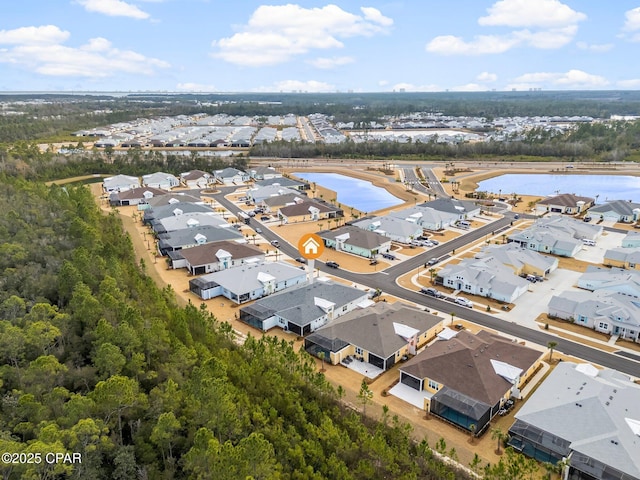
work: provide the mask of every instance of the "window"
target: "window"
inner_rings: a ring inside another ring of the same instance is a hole
[[[598,324],[598,328],[600,329],[607,330],[609,327],[608,323],[603,322],[599,322]]]
[[[363,353],[363,349],[359,347],[355,347],[355,351],[356,355],[362,355]]]
[[[634,263],[629,263],[629,267],[631,268],[635,268],[636,264]]]
[[[429,380],[428,385],[429,388],[437,391],[438,389],[439,391],[439,385],[438,383],[433,381],[434,380]]]
[[[480,291],[479,289],[480,293],[481,293],[485,292],[484,291],[483,287],[480,287]]]
[[[346,305],[344,306],[343,306],[342,310],[343,312],[347,311],[348,306]]]

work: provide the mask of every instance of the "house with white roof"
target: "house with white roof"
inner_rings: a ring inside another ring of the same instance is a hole
[[[140,182],[138,177],[131,176],[119,174],[121,175],[111,176],[113,177],[107,177],[103,179],[103,190],[108,193],[115,192],[122,192],[141,187]]]
[[[480,215],[481,207],[473,202],[469,201],[461,200],[455,198],[441,197],[431,201],[423,203],[419,206],[432,208],[435,210],[442,212],[456,215],[458,221],[463,220],[471,219],[472,217]]]
[[[389,238],[393,241],[408,244],[413,240],[422,235],[424,229],[415,223],[397,217],[389,216],[381,216],[354,222],[351,224],[357,227],[366,230],[375,232]]]
[[[634,383],[629,377],[611,369],[597,369],[591,365],[563,362],[558,364],[515,415],[515,421],[509,430],[509,445],[516,450],[539,461],[556,464],[564,459],[568,460],[568,470],[564,478],[579,480],[606,479],[617,480],[640,480],[640,385]]]
[[[589,266],[586,270],[579,278],[577,282],[577,287],[587,290],[594,291],[606,291],[640,297],[640,271],[634,270],[627,270],[615,267],[611,268],[602,268],[594,266]]]
[[[326,247],[334,249],[338,251],[343,251],[367,258],[374,258],[379,254],[391,251],[391,240],[385,236],[350,225],[346,225],[337,229],[318,232],[318,235],[323,239]]]
[[[221,170],[217,170],[213,172],[216,180],[221,183],[225,185],[236,185],[243,184],[248,181],[250,178],[249,174],[235,168],[231,167],[226,168]]]
[[[265,263],[249,264],[209,274],[190,280],[189,285],[190,290],[200,298],[206,300],[222,295],[237,304],[245,303],[307,282],[307,272],[285,262],[267,262]]]
[[[443,212],[429,207],[421,206],[416,206],[397,211],[389,212],[386,216],[398,218],[414,223],[425,230],[438,231],[453,225],[459,220],[459,213]]]
[[[331,322],[305,338],[305,349],[314,356],[323,351],[326,360],[335,365],[341,363],[348,357],[354,357],[370,364],[382,370],[387,370],[400,361],[403,356],[416,353],[418,349],[434,338],[442,328],[443,319],[420,309],[399,302],[393,303],[379,302],[365,308],[356,309]]]
[[[597,205],[589,209],[587,215],[599,220],[601,218],[605,221],[630,223],[638,221],[640,218],[640,204],[629,201],[621,200],[616,200]]]
[[[621,246],[623,248],[640,248],[640,232],[636,231],[629,231],[625,236],[622,241]]]
[[[282,174],[278,172],[275,168],[268,166],[261,166],[255,167],[250,169],[248,173],[249,173],[251,178],[257,181],[274,179],[275,178],[282,178]]]
[[[255,182],[256,187],[261,187],[273,185],[279,185],[279,186],[301,191],[309,189],[309,184],[304,182],[285,177],[276,177],[278,178],[267,179]]]
[[[640,335],[640,298],[606,290],[597,290],[593,292],[583,292],[565,291],[561,295],[553,296],[549,302],[548,311],[549,316],[572,321],[576,324],[590,328],[602,333],[613,335],[637,342]]]
[[[528,291],[530,283],[526,280],[515,274],[513,270],[503,264],[494,257],[489,256],[482,258],[468,258],[461,260],[458,264],[448,265],[437,272],[436,283],[461,292],[490,298],[504,302],[511,303]]]
[[[142,182],[143,186],[156,188],[160,189],[169,190],[180,185],[180,180],[176,177],[174,175],[162,172],[158,172],[142,176]]]
[[[275,326],[302,336],[310,333],[357,308],[366,306],[371,302],[368,298],[368,292],[328,280],[323,278],[312,283],[298,286],[265,298],[260,299],[249,305],[241,307],[239,315],[240,320],[262,331],[267,331]]]
[[[548,256],[539,253],[522,247],[516,243],[510,243],[499,245],[487,245],[479,253],[475,255],[475,258],[480,259],[493,257],[500,263],[511,268],[516,275],[535,275],[545,277],[558,268],[558,259]]]
[[[184,213],[180,215],[174,215],[159,219],[151,223],[151,228],[158,234],[202,226],[230,227],[231,225],[227,223],[225,219],[213,212],[194,212],[190,213]]]
[[[247,198],[255,203],[256,205],[266,199],[283,195],[296,195],[299,197],[303,196],[299,191],[277,185],[270,185],[263,187],[258,187],[250,188],[247,192]]]

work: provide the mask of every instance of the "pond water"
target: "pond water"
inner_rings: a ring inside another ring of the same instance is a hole
[[[640,177],[617,175],[563,175],[541,174],[506,174],[479,182],[478,191],[487,191],[498,195],[507,196],[512,193],[524,195],[535,195],[544,196],[555,195],[559,193],[569,193],[593,198],[597,198],[597,203],[602,203],[611,200],[629,200],[640,203]]]
[[[383,188],[375,186],[370,182],[338,174],[332,173],[295,172],[294,175],[309,182],[314,182],[324,187],[336,192],[338,202],[364,212],[370,212],[400,204],[403,202]]]

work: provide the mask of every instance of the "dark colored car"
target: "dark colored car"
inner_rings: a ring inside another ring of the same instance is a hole
[[[297,257],[295,260],[298,262],[303,264],[307,264],[307,260],[305,258],[301,257]]]
[[[421,288],[420,293],[438,298],[440,298],[444,296],[441,292],[434,288]]]
[[[398,258],[394,255],[389,253],[383,253],[380,255],[384,258],[391,260],[395,260]]]
[[[270,220],[270,217],[266,215],[264,215],[260,217],[261,222],[262,221],[266,221]]]
[[[339,268],[339,264],[337,262],[331,261],[327,261],[325,265],[331,268],[335,268],[335,269]]]

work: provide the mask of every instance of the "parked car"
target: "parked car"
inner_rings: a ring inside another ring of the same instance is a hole
[[[439,245],[440,243],[440,242],[434,239],[430,239],[429,241],[434,245]]]
[[[305,258],[301,257],[297,257],[295,260],[298,262],[303,264],[307,264],[307,260]]]
[[[426,247],[433,247],[435,244],[431,241],[427,240],[422,242],[422,245]]]
[[[514,216],[514,220],[515,218],[516,220],[520,218],[519,214],[515,214]]]
[[[261,221],[266,221],[270,220],[271,217],[270,217],[266,215],[262,215],[260,218]]]
[[[426,263],[427,266],[431,266],[437,264],[439,260],[438,258],[434,257],[433,257],[428,261]]]
[[[473,308],[473,303],[469,300],[464,297],[458,297],[455,299],[455,303],[469,308]]]
[[[254,214],[256,213],[252,211],[248,211],[247,214],[250,217],[255,217],[256,214]]]
[[[255,232],[259,234],[262,234],[262,230],[259,228],[255,228]]]
[[[377,259],[373,259],[370,261],[370,265],[376,265],[378,264],[378,260]]]
[[[592,218],[589,216],[585,216],[583,219],[583,221],[588,223],[589,222],[590,222]]]
[[[441,292],[434,288],[421,288],[420,293],[438,298],[440,298],[444,296]]]
[[[326,264],[328,267],[336,269],[339,268],[339,264],[337,262],[331,261],[327,261]]]
[[[396,256],[390,253],[383,253],[380,255],[384,258],[391,260],[396,260],[397,258]]]

